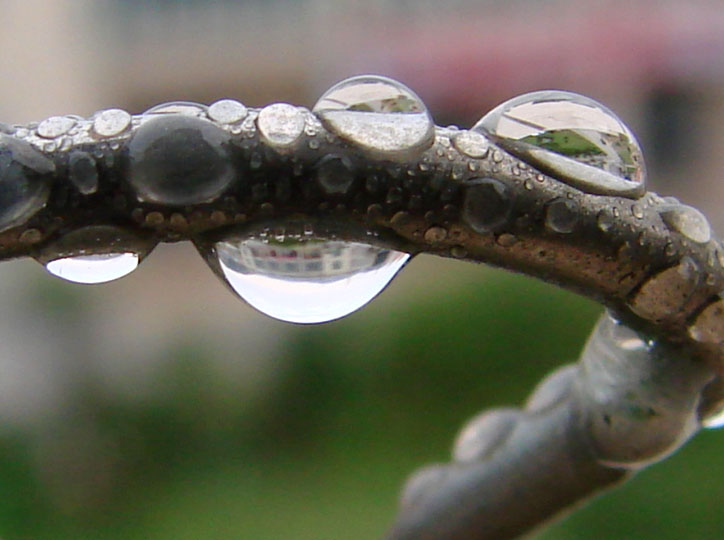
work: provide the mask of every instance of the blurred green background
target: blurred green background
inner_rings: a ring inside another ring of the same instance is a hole
[[[175,539],[222,538],[370,540],[381,536],[394,517],[399,491],[409,473],[426,463],[448,461],[451,444],[461,424],[486,407],[520,404],[548,370],[575,360],[601,308],[596,304],[535,281],[479,266],[421,256],[414,260],[378,299],[348,318],[322,326],[302,327],[276,322],[252,311],[222,287],[189,245],[162,246],[131,276],[107,285],[88,287],[60,282],[31,260],[2,264],[0,271],[0,539]],[[310,106],[331,83],[356,73],[375,72],[403,80],[425,100],[438,124],[472,125],[483,113],[510,96],[551,86],[588,94],[615,109],[641,137],[655,189],[703,208],[723,232],[721,172],[724,168],[724,11],[717,2],[544,2],[402,1],[174,1],[0,0],[8,26],[2,35],[0,115],[7,122],[25,122],[64,112],[88,115],[103,107],[119,106],[137,112],[161,101],[236,98],[252,107],[283,100]],[[630,538],[720,538],[724,525],[718,502],[722,494],[724,434],[706,431],[676,455],[538,536],[544,540]]]

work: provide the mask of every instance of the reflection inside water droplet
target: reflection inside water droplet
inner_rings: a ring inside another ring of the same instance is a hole
[[[633,196],[642,195],[645,176],[644,160],[639,145],[631,132],[615,114],[599,103],[589,98],[569,92],[557,91],[542,91],[522,95],[504,103],[486,115],[474,126],[473,130],[496,136],[499,142],[506,150],[578,188],[595,194]]]
[[[401,83],[385,77],[367,75],[347,79],[330,88],[318,101],[313,109],[328,129],[340,137],[358,145],[370,152],[386,158],[404,159],[424,150],[433,143],[434,124],[422,100],[411,90]]]
[[[124,253],[112,253],[77,256],[58,259],[48,262],[45,266],[46,270],[52,274],[68,281],[84,284],[94,284],[108,282],[125,276],[137,268],[139,264],[139,257],[136,253],[126,252]]]
[[[286,234],[277,238],[250,238],[246,236],[235,236],[215,243],[211,254],[216,260],[225,280],[244,300],[261,312],[284,321],[299,323],[318,323],[330,321],[347,315],[368,303],[392,280],[409,258],[409,254],[360,243]]]

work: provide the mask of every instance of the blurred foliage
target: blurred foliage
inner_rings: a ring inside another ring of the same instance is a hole
[[[484,407],[520,403],[544,374],[559,364],[574,361],[601,307],[546,285],[512,275],[481,269],[480,284],[413,300],[382,312],[366,309],[342,321],[314,327],[288,327],[282,354],[268,360],[279,368],[275,383],[253,399],[208,366],[215,349],[192,336],[169,346],[167,368],[158,374],[152,398],[131,403],[106,396],[90,378],[82,384],[73,405],[49,432],[31,438],[21,433],[4,433],[0,445],[0,531],[3,539],[121,539],[276,538],[368,540],[379,538],[394,517],[397,495],[408,473],[425,463],[448,460],[451,441],[462,423]],[[585,509],[541,535],[546,540],[576,538],[714,538],[724,526],[724,518],[715,510],[721,436],[707,432],[668,462],[643,473],[628,486]],[[54,310],[74,299],[43,294]]]

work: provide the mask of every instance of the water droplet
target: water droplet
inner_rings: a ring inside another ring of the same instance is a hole
[[[355,180],[351,164],[346,157],[335,155],[327,155],[318,162],[316,166],[316,177],[319,184],[323,191],[330,195],[343,195],[347,193],[353,185]]]
[[[453,140],[453,143],[456,149],[466,156],[479,159],[485,157],[489,150],[489,144],[486,138],[479,133],[472,131],[465,131],[456,136]]]
[[[143,117],[148,117],[168,115],[203,116],[208,108],[204,105],[198,103],[182,101],[177,101],[175,102],[171,102],[159,104],[149,109],[143,113]]]
[[[93,132],[100,137],[111,137],[121,134],[129,128],[131,124],[131,115],[127,112],[121,109],[113,109],[102,110],[96,114],[93,120]]]
[[[54,116],[41,121],[37,128],[37,134],[41,137],[51,139],[59,137],[67,133],[70,129],[76,125],[77,120],[68,116]]]
[[[545,220],[545,224],[548,229],[558,233],[570,233],[575,229],[579,219],[576,207],[573,202],[563,198],[559,198],[551,201],[546,205]]]
[[[476,232],[485,233],[493,231],[505,225],[509,221],[513,205],[513,190],[500,180],[489,178],[470,179],[466,183],[467,187],[464,198],[462,213],[463,220]]]
[[[91,226],[69,232],[48,245],[44,246],[36,258],[51,274],[72,282],[87,284],[103,283],[117,279],[131,273],[155,245],[155,241],[147,237],[139,237],[120,228],[109,226]]]
[[[0,231],[6,230],[24,222],[46,205],[50,190],[50,175],[56,170],[53,162],[33,147],[30,143],[4,134],[0,134]]]
[[[597,225],[601,231],[606,232],[612,228],[615,222],[613,215],[606,210],[602,210],[597,217]]]
[[[235,177],[229,156],[230,134],[209,121],[194,117],[168,114],[150,120],[142,124],[128,143],[125,155],[128,180],[140,201],[180,206],[212,201],[222,194],[230,185]]]
[[[666,205],[659,209],[660,216],[669,229],[679,233],[691,240],[697,243],[706,243],[710,241],[711,237],[711,229],[707,218],[695,208],[684,205]]]
[[[328,129],[340,137],[359,146],[369,153],[382,158],[401,160],[413,157],[432,145],[434,140],[434,124],[422,100],[411,90],[401,83],[384,77],[369,75],[365,75],[344,80],[331,88],[319,99],[313,109]]]
[[[633,204],[631,207],[631,212],[633,216],[637,219],[643,219],[644,215],[644,214],[643,210],[641,206],[637,204]]]
[[[47,271],[56,276],[71,282],[86,284],[94,284],[108,282],[122,277],[130,273],[137,268],[139,261],[138,255],[134,253],[109,253],[105,254],[88,255],[62,258],[51,261],[46,264]]]
[[[675,450],[694,433],[697,427],[697,411],[702,388],[711,378],[710,368],[682,356],[663,344],[654,343],[604,313],[594,329],[581,357],[577,386],[578,406],[595,452],[602,463],[634,469],[662,459]]]
[[[497,244],[503,247],[511,247],[519,241],[515,235],[508,233],[501,233],[496,239]]]
[[[415,472],[408,480],[405,484],[401,497],[400,506],[404,509],[413,507],[420,503],[426,496],[438,486],[448,477],[450,469],[448,466],[440,465],[429,465]]]
[[[518,423],[522,416],[521,411],[511,408],[505,408],[486,411],[469,421],[461,431],[454,444],[453,456],[454,460],[460,463],[470,463],[483,460],[490,457],[505,441]]]
[[[287,233],[283,242],[267,239],[236,235],[216,243],[210,253],[212,269],[218,264],[220,274],[242,299],[261,312],[284,321],[307,324],[325,322],[344,317],[368,303],[392,280],[409,258],[409,254],[360,243],[343,241],[308,235],[292,235]]]
[[[695,340],[702,343],[719,344],[724,343],[724,300],[721,299],[714,302],[702,310],[688,330],[690,336]]]
[[[88,153],[80,151],[75,151],[69,155],[68,170],[68,177],[71,182],[81,194],[88,195],[96,192],[98,187],[98,173],[95,160]]]
[[[579,369],[577,364],[569,364],[559,368],[545,377],[537,386],[527,401],[525,408],[528,413],[537,413],[551,408],[564,400],[570,393],[571,389],[575,382]]]
[[[424,238],[426,242],[431,243],[437,243],[441,242],[445,240],[447,236],[447,231],[444,227],[434,226],[427,229],[424,234]]]
[[[210,105],[207,111],[209,118],[221,124],[233,124],[241,121],[247,116],[248,110],[243,104],[235,100],[229,99],[222,99]]]
[[[680,310],[696,287],[699,279],[699,271],[694,261],[685,256],[678,265],[670,267],[655,274],[643,283],[630,301],[630,308],[636,314],[646,319],[656,321],[675,314]]]
[[[574,93],[559,91],[542,91],[522,95],[504,103],[483,117],[472,129],[493,136],[500,145],[519,158],[577,188],[593,194],[638,197],[644,193],[645,168],[641,150],[633,135],[615,114],[596,101]]]
[[[292,147],[300,138],[304,134],[305,120],[304,115],[300,109],[292,105],[284,103],[278,103],[266,107],[260,111],[257,120],[257,126],[263,140],[268,144],[279,149],[284,149]]]

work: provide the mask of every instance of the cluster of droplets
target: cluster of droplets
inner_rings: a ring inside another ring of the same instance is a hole
[[[96,112],[86,130],[92,140],[123,141],[120,166],[129,189],[138,202],[181,209],[212,202],[226,195],[239,180],[234,135],[257,137],[261,143],[282,154],[294,152],[305,135],[312,149],[320,147],[318,137],[325,127],[329,137],[338,137],[371,157],[393,163],[421,157],[435,142],[435,124],[421,99],[402,83],[380,76],[367,75],[343,80],[324,93],[310,111],[280,102],[252,112],[236,100],[222,99],[209,106],[188,102],[167,103],[153,107],[137,118],[118,108]],[[504,103],[487,114],[470,130],[444,129],[447,152],[471,158],[471,173],[482,168],[476,160],[489,159],[493,164],[502,162],[503,154],[490,141],[538,169],[586,193],[637,198],[644,192],[645,169],[639,145],[627,127],[606,107],[586,97],[558,90],[525,94]],[[0,231],[11,228],[35,214],[47,204],[54,163],[26,141],[0,134]],[[268,243],[272,240],[230,235],[207,252],[217,258],[223,279],[259,310],[283,319],[301,322],[320,322],[347,314],[340,306],[319,314],[319,307],[299,308],[309,300],[287,300],[296,303],[295,313],[283,314],[280,297],[266,304],[262,297],[273,298],[283,280],[302,288],[305,281],[272,275],[273,266],[282,262],[270,260],[265,281],[253,286],[259,293],[250,294],[250,275],[265,276],[263,267],[241,271],[234,260],[247,255],[254,242]],[[506,230],[515,212],[517,186],[506,175],[465,177],[458,173],[462,194],[461,217],[476,233],[500,233],[500,245],[508,245]],[[110,252],[72,253],[45,263],[50,272],[70,280],[86,283],[107,281],[129,273],[146,256],[128,247]],[[348,157],[329,153],[315,163],[315,181],[325,196],[347,195],[358,180]],[[657,207],[664,225],[692,242],[705,243],[712,237],[709,224],[701,213],[677,202]],[[685,262],[641,289],[632,302],[633,311],[653,319],[678,306],[658,306],[660,284],[683,279],[685,289],[691,288],[689,262]],[[92,195],[100,189],[96,157],[76,148],[68,154],[68,178],[80,195]],[[576,201],[561,196],[545,203],[543,222],[548,230],[559,235],[574,232],[581,216]],[[307,238],[294,251],[301,257],[312,244],[330,257],[341,250],[351,256],[364,247],[368,254],[381,251],[372,246],[315,236],[314,242]],[[53,141],[79,129],[79,119],[73,116],[49,117],[34,128],[37,137]],[[315,293],[302,293],[307,299],[338,286],[339,279],[317,279]],[[446,229],[434,226],[424,233],[428,243],[445,240]],[[382,288],[357,276],[354,290],[369,289],[368,300]],[[388,282],[407,260],[398,253],[387,266],[395,269],[383,281]],[[599,215],[599,227],[605,230],[615,226],[616,213]],[[261,166],[259,151],[250,152],[249,169]],[[353,275],[381,274],[378,267]],[[634,204],[631,211],[644,217],[640,206]],[[45,248],[48,253],[57,248],[55,241]],[[343,296],[333,293],[324,303]]]

